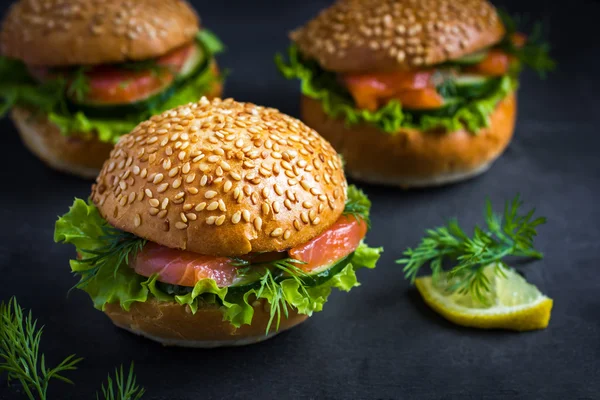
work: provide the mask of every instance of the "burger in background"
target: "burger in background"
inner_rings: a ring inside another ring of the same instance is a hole
[[[168,345],[203,347],[239,345],[257,342],[298,324],[322,308],[333,288],[347,291],[358,285],[355,271],[361,267],[374,268],[381,250],[367,246],[363,241],[369,227],[370,202],[362,192],[346,183],[340,158],[328,142],[302,123],[273,109],[235,101],[203,98],[199,103],[185,105],[155,116],[140,125],[118,142],[97,179],[88,202],[77,198],[69,211],[56,222],[55,241],[74,244],[79,256],[71,261],[71,269],[80,279],[76,286],[89,294],[96,308],[103,310],[117,326]]]
[[[209,31],[200,27],[197,15],[188,3],[182,0],[123,0],[103,1],[75,0],[66,2],[55,0],[41,2],[21,0],[12,5],[3,22],[0,37],[1,52],[0,63],[0,115],[9,111],[26,146],[35,154],[53,168],[88,178],[95,177],[120,136],[131,131],[140,122],[155,114],[182,104],[196,101],[203,95],[211,97],[220,96],[223,84],[213,55],[222,50],[221,42]]]
[[[555,66],[548,56],[548,46],[541,43],[539,28],[529,38],[517,32],[514,22],[498,13],[486,0],[427,0],[421,1],[397,0],[346,0],[337,2],[304,26],[293,32],[287,61],[278,55],[276,61],[281,72],[287,79],[300,79],[302,92],[301,109],[302,119],[332,143],[344,157],[348,174],[359,180],[403,187],[421,187],[455,182],[483,173],[504,150],[511,140],[515,124],[517,78],[524,65],[543,74]]]

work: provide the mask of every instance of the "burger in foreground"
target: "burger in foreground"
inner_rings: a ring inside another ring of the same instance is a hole
[[[517,76],[523,64],[542,72],[553,68],[554,63],[547,56],[547,46],[537,44],[539,32],[528,38],[516,32],[514,22],[503,23],[492,5],[484,0],[432,0],[416,2],[405,0],[351,0],[337,2],[303,27],[290,34],[294,44],[290,47],[288,62],[278,55],[276,61],[282,74],[289,79],[298,77],[302,82],[301,114],[304,121],[323,135],[343,155],[349,175],[365,181],[407,187],[428,186],[458,181],[482,173],[503,152],[512,137],[515,119]]]
[[[94,2],[85,0],[36,2],[20,0],[14,4],[5,17],[0,35],[0,116],[9,110],[26,146],[49,165],[63,171],[89,178],[96,176],[118,138],[152,115],[177,106],[198,100],[202,95],[220,96],[222,87],[213,54],[222,49],[219,40],[208,31],[199,27],[198,17],[190,6],[183,0],[121,0]]]
[[[77,199],[69,211],[56,222],[55,241],[75,244],[79,258],[71,261],[71,270],[81,278],[77,286],[89,294],[97,308],[105,311],[117,326],[168,345],[208,347],[254,343],[300,323],[314,312],[321,310],[333,287],[347,291],[358,285],[355,270],[361,267],[374,268],[381,249],[370,248],[362,241],[368,229],[370,202],[360,190],[347,186],[339,156],[329,143],[299,121],[273,109],[227,100],[203,98],[200,102],[179,107],[156,116],[141,124],[118,142],[98,177],[89,202]]]

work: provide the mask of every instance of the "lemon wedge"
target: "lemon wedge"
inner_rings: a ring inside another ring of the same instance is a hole
[[[490,265],[485,268],[484,272],[490,283],[490,293],[486,294],[486,304],[481,303],[469,294],[461,294],[457,292],[451,292],[446,288],[454,282],[443,277],[434,282],[431,276],[422,277],[415,279],[415,285],[426,303],[434,310],[448,320],[456,324],[464,326],[485,329],[503,329],[521,331],[537,330],[546,328],[549,323],[553,300],[542,294],[535,286],[530,284],[512,268],[506,268],[494,265]],[[504,276],[500,276],[493,270],[499,267]]]

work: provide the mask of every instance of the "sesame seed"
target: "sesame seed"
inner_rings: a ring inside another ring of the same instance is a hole
[[[215,224],[218,226],[222,225],[224,222],[226,218],[226,216],[224,215],[219,216],[215,221]]]
[[[256,230],[259,231],[261,230],[262,226],[262,218],[257,216],[254,220],[253,224]]]
[[[159,173],[155,175],[152,182],[155,184],[160,183],[163,179],[164,178],[163,174]]]
[[[149,204],[153,207],[158,207],[160,203],[159,200],[153,198],[149,200]]]
[[[313,203],[307,200],[308,201],[304,201],[302,204],[303,207],[309,209],[313,207],[314,205]]]
[[[206,197],[204,198],[210,199],[214,198],[218,193],[215,191],[210,190],[206,192],[204,196]]]
[[[175,227],[178,229],[182,230],[187,228],[189,226],[186,223],[178,221],[178,222],[175,223]]]
[[[247,210],[243,210],[242,212],[242,216],[245,222],[250,222],[251,215],[249,211]]]
[[[240,222],[241,218],[241,213],[239,210],[232,215],[231,222],[234,224],[236,224]]]
[[[157,191],[158,193],[162,193],[166,191],[169,185],[168,183],[163,183],[157,187]]]
[[[135,227],[139,227],[141,224],[141,218],[140,214],[135,214],[134,219],[134,225]]]
[[[277,228],[273,230],[270,235],[272,237],[278,237],[282,235],[283,233],[283,229],[281,228]]]
[[[206,209],[209,211],[213,211],[217,209],[219,205],[217,201],[214,201],[209,204]]]
[[[270,210],[269,204],[265,202],[266,203],[262,203],[262,206],[261,206],[263,214],[266,215],[268,215]]]
[[[207,203],[205,202],[201,202],[203,203],[199,203],[195,208],[195,211],[199,212],[205,209],[207,205]]]
[[[193,213],[187,213],[185,214],[187,218],[187,219],[191,221],[195,221],[197,219],[197,215]]]

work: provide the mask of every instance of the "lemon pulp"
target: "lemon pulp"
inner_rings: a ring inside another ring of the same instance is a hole
[[[486,294],[486,302],[482,303],[467,293],[452,292],[447,288],[455,282],[442,276],[434,282],[431,276],[416,278],[415,285],[427,304],[438,313],[453,323],[465,326],[486,329],[504,329],[522,331],[541,329],[548,327],[553,301],[538,290],[534,285],[530,284],[513,269],[494,265],[490,265],[485,268],[484,272],[490,283],[490,292]],[[500,268],[502,274],[496,273],[495,268]]]

